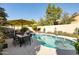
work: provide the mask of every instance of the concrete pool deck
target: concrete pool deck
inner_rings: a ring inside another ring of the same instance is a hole
[[[55,48],[49,48],[42,45],[41,44],[40,51],[36,54],[39,55],[57,55],[56,50]]]
[[[8,39],[6,40],[8,44],[8,48],[4,49],[2,53],[4,54],[2,55],[77,55],[76,52],[77,51],[71,50],[65,50],[53,48],[50,48],[42,45],[36,40],[32,39],[31,47],[30,45],[20,47],[18,46],[14,47],[16,46],[13,46],[12,41],[12,39]],[[64,38],[65,37],[69,39],[69,38],[73,40],[74,40],[74,38],[72,39],[71,37],[61,36]],[[47,35],[51,35],[54,36],[52,34],[46,34]],[[46,33],[37,33],[40,34],[44,34]],[[56,35],[55,34],[55,36],[56,36]],[[37,47],[38,47],[38,48],[37,49]]]
[[[30,45],[26,46],[21,46],[23,47],[15,46],[17,47],[13,46],[12,41],[12,39],[7,39],[8,47],[9,48],[4,49],[2,53],[4,54],[2,55],[56,55],[56,49],[54,48],[49,48],[42,45],[40,45],[40,44],[37,40],[33,40],[31,46]],[[39,48],[35,49],[35,47],[38,47],[39,45]]]

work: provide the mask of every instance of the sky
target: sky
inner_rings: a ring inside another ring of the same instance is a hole
[[[6,14],[7,13],[9,17],[8,16],[8,20],[19,19],[29,19],[27,20],[33,19],[38,20],[43,17],[45,16],[45,14],[48,4],[46,3],[0,3],[0,7],[2,7],[6,10]],[[69,3],[71,4],[65,3],[59,3],[57,4],[56,2],[56,6],[58,6],[62,8],[63,10],[63,14],[65,12],[69,12],[67,13],[71,14],[75,12],[79,12],[79,6],[78,8],[79,4],[77,3]]]

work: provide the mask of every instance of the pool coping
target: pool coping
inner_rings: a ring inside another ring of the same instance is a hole
[[[41,34],[54,36],[66,39],[76,42],[77,42],[77,38],[70,37],[61,35],[50,34],[44,33],[34,33],[37,34]]]

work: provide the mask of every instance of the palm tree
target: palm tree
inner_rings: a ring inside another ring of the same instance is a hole
[[[71,15],[67,14],[69,13],[64,13],[64,14],[62,18],[61,24],[69,24],[73,21],[75,21],[75,19],[74,18],[79,15],[79,13],[76,12]]]
[[[79,13],[78,12],[74,12],[76,13],[73,13],[71,17],[73,18],[77,16],[79,16]]]
[[[62,18],[61,24],[69,24],[70,22],[70,17],[68,13],[64,13],[63,17]]]

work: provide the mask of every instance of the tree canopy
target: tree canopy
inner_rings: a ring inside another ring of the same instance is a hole
[[[0,7],[0,25],[4,25],[7,19],[6,17],[8,17],[7,13],[6,13],[4,8]]]
[[[69,24],[73,21],[75,21],[75,19],[74,18],[79,15],[79,13],[76,12],[71,15],[68,13],[64,13],[64,16],[63,14],[61,24]]]
[[[54,4],[52,5],[53,4],[48,4],[48,6],[46,12],[46,19],[50,21],[50,25],[55,24],[53,23],[57,21],[56,20],[60,19],[62,13],[62,9]]]

